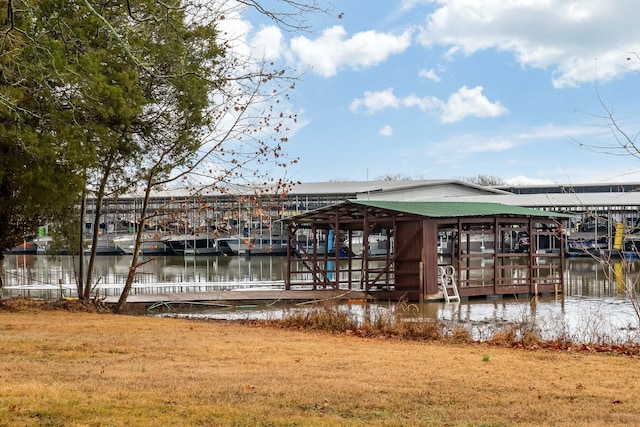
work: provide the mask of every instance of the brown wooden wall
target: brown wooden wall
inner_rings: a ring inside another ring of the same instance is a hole
[[[424,279],[424,290],[422,293],[423,296],[435,294],[439,292],[438,275],[438,255],[437,251],[438,237],[438,229],[437,224],[432,221],[424,220],[423,223],[423,251],[422,251],[424,271],[423,275]]]
[[[424,266],[422,265],[423,259],[422,253],[423,239],[423,221],[413,221],[411,222],[398,222],[396,226],[395,259],[395,288],[398,293],[406,292],[410,300],[416,300],[420,298],[420,292],[423,287],[423,274]]]

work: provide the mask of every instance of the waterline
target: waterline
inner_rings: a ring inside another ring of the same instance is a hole
[[[565,338],[574,341],[622,343],[637,342],[639,321],[623,288],[612,276],[606,267],[594,259],[567,259],[564,292],[557,297],[516,298],[472,299],[456,303],[431,302],[422,304],[406,304],[406,312],[401,312],[397,301],[357,304],[342,303],[342,307],[358,319],[365,319],[393,312],[409,320],[437,320],[452,325],[462,325],[472,331],[473,336],[482,340],[502,326],[521,324],[534,325],[545,339]],[[203,292],[234,288],[253,288],[269,282],[274,289],[282,289],[285,257],[156,257],[140,267],[132,294],[143,293]],[[19,295],[36,297],[35,289],[46,289],[52,299],[74,296],[77,259],[67,256],[47,257],[43,256],[7,255],[5,259],[5,297]],[[309,307],[266,302],[249,307],[241,307],[231,304],[225,307],[187,306],[172,306],[159,315],[165,315],[232,320],[274,319]],[[119,295],[128,273],[131,256],[104,256],[97,258],[94,280],[101,295]],[[630,270],[640,271],[640,263]]]

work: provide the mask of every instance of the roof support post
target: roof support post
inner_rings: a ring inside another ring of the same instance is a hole
[[[335,221],[334,240],[335,238],[334,247],[334,255],[335,259],[334,266],[335,272],[333,278],[336,282],[332,285],[335,290],[339,289],[340,279],[340,253],[342,246],[340,231],[340,217],[338,214]]]
[[[332,249],[332,242],[330,242],[331,235],[330,230],[331,232],[331,225],[329,222],[329,228],[322,231],[326,233],[324,241],[324,247],[323,254],[324,252],[323,260],[324,260],[323,264],[323,268],[320,268],[320,262],[316,263],[316,267],[318,272],[322,277],[323,288],[326,288],[328,277],[327,267],[329,263],[330,249]]]
[[[312,226],[312,263],[313,285],[313,290],[317,290],[317,284],[319,281],[318,273],[319,269],[318,248],[320,241],[317,234],[318,230],[314,223]]]
[[[564,276],[565,268],[565,238],[566,222],[564,225],[559,223],[558,226],[558,231],[560,243],[560,274],[559,272],[560,279],[560,283],[563,294],[565,287],[565,280]],[[556,297],[559,291],[556,288]]]
[[[458,218],[457,221],[458,234],[457,238],[458,242],[457,246],[456,255],[457,258],[455,267],[457,271],[457,276],[459,280],[459,283],[463,283],[461,271],[462,256],[462,222],[461,218]],[[465,272],[468,276],[469,261],[469,260],[467,257],[467,263]],[[468,283],[468,277],[467,275],[464,280]]]
[[[534,264],[536,259],[535,255],[537,250],[536,241],[536,236],[533,235],[532,218],[529,216],[527,224],[527,231],[529,235],[529,271],[530,291],[534,296],[538,296],[538,281],[537,277],[533,277],[536,275],[537,269],[534,268]]]
[[[391,230],[388,228],[386,228],[386,251],[385,274],[385,286],[388,287],[390,283],[390,273],[391,257],[392,245]],[[396,223],[394,220],[393,224],[393,228],[395,231]]]
[[[494,216],[493,231],[494,238],[493,247],[493,274],[494,294],[498,293],[497,292],[497,286],[502,266],[499,263],[499,259],[501,263],[504,259],[498,256],[498,252],[500,248],[499,247],[498,243],[501,239],[499,228],[499,218]]]
[[[363,225],[363,235],[362,240],[363,246],[362,257],[361,282],[364,282],[365,287],[365,291],[367,294],[370,290],[369,275],[369,248],[368,244],[369,234],[369,210],[364,206]]]
[[[287,226],[287,240],[286,238],[287,246],[287,262],[285,266],[284,265],[285,270],[284,274],[285,284],[285,290],[291,290],[291,270],[293,247],[294,243],[297,246],[295,237],[296,233],[294,224],[292,223]]]
[[[352,276],[353,268],[353,256],[351,256],[351,249],[353,246],[352,242],[353,236],[353,232],[351,228],[350,227],[347,231],[348,246],[349,250],[348,263],[347,275],[348,289],[351,290],[352,288],[353,274]]]

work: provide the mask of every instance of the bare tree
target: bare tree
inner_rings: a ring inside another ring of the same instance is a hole
[[[118,312],[122,309],[135,278],[136,269],[146,261],[138,261],[145,222],[155,216],[155,212],[149,214],[148,207],[152,191],[181,180],[209,181],[204,185],[192,186],[192,193],[205,192],[225,192],[229,182],[251,182],[258,179],[261,184],[261,191],[267,190],[272,193],[286,192],[291,183],[268,175],[260,168],[270,163],[278,168],[285,168],[297,159],[288,160],[283,153],[283,146],[287,138],[279,135],[286,134],[288,126],[296,120],[295,115],[271,114],[271,110],[281,94],[273,89],[272,80],[267,73],[255,79],[252,93],[239,96],[235,91],[241,88],[230,87],[217,92],[218,101],[206,111],[207,116],[213,119],[209,125],[201,130],[201,134],[197,141],[198,149],[195,156],[185,157],[183,146],[170,135],[165,135],[159,140],[155,136],[148,144],[149,150],[142,168],[143,174],[139,174],[144,194],[143,204],[139,212],[138,227],[129,274],[123,291],[114,311]],[[245,80],[242,90],[246,90],[248,84]],[[262,88],[270,87],[266,95]],[[273,76],[281,72],[274,71]],[[228,85],[235,87],[235,82]]]
[[[288,131],[297,121],[297,116],[284,107],[288,92],[294,88],[297,76],[288,71],[241,52],[242,40],[223,38],[217,42],[221,52],[213,69],[196,77],[206,84],[207,103],[199,110],[204,120],[197,130],[190,126],[191,137],[187,141],[181,140],[185,128],[174,125],[177,113],[165,114],[155,122],[155,128],[163,131],[145,135],[140,141],[145,153],[144,159],[136,166],[139,188],[143,188],[144,198],[137,222],[137,234],[127,281],[114,311],[118,312],[123,308],[135,278],[136,269],[144,263],[139,257],[145,223],[156,214],[147,212],[152,191],[180,180],[193,183],[192,192],[225,192],[230,183],[258,184],[259,192],[285,193],[293,183],[288,180],[274,177],[273,168],[284,169],[298,159],[288,159],[282,148],[288,140]],[[234,11],[223,2],[222,9],[198,10],[200,25],[206,27],[203,21],[214,25],[217,19]],[[163,79],[157,79],[160,94],[171,93],[172,87],[166,85]],[[276,22],[283,24],[283,18],[279,15]],[[272,13],[266,13],[271,18],[277,16]],[[265,13],[265,9],[259,8],[260,13]],[[317,6],[309,8],[315,12]]]
[[[463,177],[459,180],[466,182],[473,184],[485,186],[495,186],[504,185],[505,181],[501,177],[490,175],[480,174],[475,176],[469,177]]]
[[[387,174],[377,177],[377,180],[384,181],[396,181],[413,180],[414,178],[409,175],[401,173],[398,173],[394,174]]]
[[[640,130],[634,131],[630,131],[626,127],[602,98],[596,86],[596,94],[599,105],[604,114],[592,114],[593,117],[601,123],[603,128],[610,134],[612,138],[607,138],[603,141],[595,142],[590,142],[572,139],[578,147],[597,153],[605,155],[624,157],[632,157],[640,160],[640,147],[638,144],[638,137],[640,134]]]
[[[634,271],[635,267],[634,262],[640,255],[638,243],[640,240],[640,229],[637,228],[637,224],[625,224],[625,218],[619,218],[609,228],[615,231],[615,236],[610,230],[608,238],[613,237],[612,252],[589,254],[598,262],[604,265],[608,279],[622,290],[630,302],[640,326],[640,300],[638,294],[638,289],[640,285],[640,277]],[[597,87],[596,92],[599,106],[604,113],[591,115],[600,122],[611,138],[606,138],[602,141],[593,142],[573,140],[578,147],[603,155],[622,157],[630,157],[640,160],[640,146],[638,142],[639,130],[629,130],[632,126],[624,124],[609,105],[603,100]],[[590,215],[597,216],[597,212]]]

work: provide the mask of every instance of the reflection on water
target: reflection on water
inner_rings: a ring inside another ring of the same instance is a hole
[[[212,282],[244,281],[265,281],[282,280],[284,257],[229,257],[225,256],[201,257],[163,256],[148,259],[137,270],[136,283],[147,283]],[[5,259],[5,286],[48,284],[74,284],[78,269],[78,260],[70,256],[7,255]],[[120,284],[126,281],[131,261],[131,256],[101,256],[96,258],[94,270],[94,282],[105,284]]]
[[[486,338],[501,325],[531,321],[548,338],[563,337],[574,341],[611,342],[639,341],[638,319],[624,290],[624,282],[637,283],[640,270],[639,261],[606,267],[591,258],[567,259],[565,273],[565,292],[557,297],[476,299],[447,304],[441,303],[407,304],[400,313],[397,305],[380,303],[374,304],[345,304],[343,309],[348,310],[358,319],[371,318],[391,310],[407,318],[440,319],[453,324],[463,324],[470,328],[478,339]],[[137,282],[142,283],[211,282],[244,281],[282,281],[285,257],[220,257],[158,257],[150,260],[139,268]],[[74,284],[77,268],[77,260],[67,256],[56,257],[9,255],[5,257],[5,285]],[[172,308],[172,314],[213,318],[234,319],[276,318],[295,310],[304,310],[308,306],[290,305],[272,305],[255,308],[239,307],[188,307],[186,311]],[[107,284],[125,282],[131,260],[130,256],[107,256],[96,258],[95,280]]]
[[[562,339],[569,342],[606,344],[615,343],[640,343],[640,334],[638,330],[638,319],[628,300],[624,298],[606,298],[564,296],[557,299],[550,297],[528,298],[524,299],[508,298],[490,300],[484,299],[474,299],[457,303],[430,302],[424,303],[397,304],[392,302],[356,303],[339,302],[338,309],[347,311],[353,319],[361,322],[392,313],[406,320],[441,320],[447,330],[452,332],[458,326],[465,327],[477,341],[491,338],[496,331],[508,326],[536,331],[546,340]],[[217,306],[191,305],[168,307],[160,307],[152,313],[161,316],[227,320],[264,320],[277,319],[297,312],[309,310],[310,305],[288,304],[283,303],[264,306]]]

